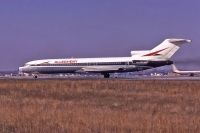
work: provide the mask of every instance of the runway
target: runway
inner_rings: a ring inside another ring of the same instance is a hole
[[[38,80],[52,79],[69,80],[92,80],[90,79],[97,80],[188,80],[200,80],[200,76],[192,76],[194,77],[188,76],[165,76],[167,75],[163,76],[141,76],[143,75],[137,76],[139,75],[135,76],[114,76],[116,77],[112,76],[113,77],[106,79],[102,77],[104,76],[98,75],[67,75],[63,76],[57,75],[39,75],[37,79],[36,79],[32,76],[21,76],[17,75],[13,76],[9,75],[10,76],[6,75],[8,76],[0,76],[0,79],[21,79]]]

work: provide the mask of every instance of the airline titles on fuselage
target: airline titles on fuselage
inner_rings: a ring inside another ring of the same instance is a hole
[[[77,63],[77,60],[63,60],[59,61],[55,61],[55,64],[70,64]]]

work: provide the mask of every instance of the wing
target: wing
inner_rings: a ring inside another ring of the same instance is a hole
[[[122,71],[126,70],[126,68],[122,66],[86,66],[88,67],[84,67],[80,70],[83,72],[100,72],[98,73],[103,72],[113,72]]]

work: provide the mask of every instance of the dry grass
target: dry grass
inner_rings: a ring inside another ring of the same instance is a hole
[[[56,132],[71,133],[75,133],[79,132],[84,133],[117,133],[146,132],[150,133],[163,132],[167,133],[176,132],[200,132],[200,81],[164,81],[144,80],[140,81],[106,80],[0,80],[0,132],[43,133],[52,133]]]

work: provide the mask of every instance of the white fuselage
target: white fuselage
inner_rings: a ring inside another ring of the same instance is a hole
[[[175,71],[175,73],[182,74],[200,74],[200,71]]]
[[[156,61],[138,60],[134,60],[133,57],[109,57],[107,58],[79,58],[59,59],[38,60],[26,63],[25,66],[19,68],[19,71],[25,73],[63,73],[84,72],[105,73],[122,72],[127,72],[144,70],[149,69],[154,67],[158,67],[164,65],[170,65],[172,61]]]
[[[183,70],[185,71],[179,70],[178,70],[176,66],[174,65],[176,64],[172,64],[172,69],[174,73],[185,75],[189,75],[200,74],[200,71],[187,71]]]

